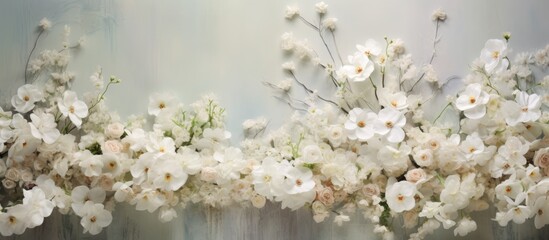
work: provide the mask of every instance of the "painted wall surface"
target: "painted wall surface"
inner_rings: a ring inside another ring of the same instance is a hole
[[[298,21],[290,22],[284,19],[284,11],[287,4],[300,6],[303,17],[316,20],[314,8],[316,0],[282,1],[234,0],[230,1],[208,0],[166,0],[160,1],[116,0],[0,0],[0,102],[5,108],[18,87],[23,84],[25,64],[37,34],[36,25],[45,16],[55,24],[38,45],[36,49],[59,48],[64,24],[72,26],[72,38],[75,42],[83,35],[86,40],[84,48],[74,54],[69,68],[77,75],[74,87],[80,94],[93,86],[88,79],[99,64],[106,75],[116,75],[124,81],[109,92],[107,101],[110,109],[118,111],[123,118],[131,114],[146,114],[149,95],[154,92],[171,92],[188,105],[205,93],[215,93],[228,112],[228,130],[239,138],[241,121],[262,115],[271,120],[271,126],[276,127],[291,115],[291,110],[284,104],[271,97],[271,93],[261,82],[266,81],[274,82],[285,78],[280,67],[287,58],[280,49],[280,36],[285,32],[293,32],[296,38],[307,38],[324,60],[328,57],[316,33]],[[355,47],[370,37],[382,42],[384,36],[402,39],[418,65],[428,62],[431,55],[434,25],[430,18],[434,9],[443,8],[448,14],[448,19],[440,28],[441,40],[437,47],[437,56],[433,64],[440,78],[465,75],[471,62],[478,56],[487,38],[501,38],[503,32],[512,32],[512,56],[520,52],[543,48],[549,41],[549,1],[542,0],[520,1],[505,0],[471,1],[444,1],[436,0],[396,1],[350,0],[346,1],[324,0],[329,6],[329,15],[338,18],[336,35],[340,53],[345,56],[355,51]],[[361,220],[340,228],[331,223],[315,224],[307,211],[280,211],[278,206],[270,206],[262,210],[225,209],[220,211],[193,207],[185,211],[172,223],[160,224],[154,215],[133,212],[128,206],[117,209],[112,226],[98,236],[82,235],[78,220],[70,217],[52,216],[44,226],[30,231],[18,239],[154,239],[363,239],[371,234],[371,226]],[[504,236],[517,239],[547,236],[547,228],[540,232],[532,231],[534,226],[498,228],[485,215],[475,236],[479,239],[500,239]],[[317,76],[304,74],[302,78],[313,84]],[[436,236],[441,237],[454,235],[448,231]]]

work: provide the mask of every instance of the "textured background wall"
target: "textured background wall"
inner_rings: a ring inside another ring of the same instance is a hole
[[[284,19],[285,5],[292,4],[300,5],[302,14],[309,19],[316,19],[313,5],[317,0],[282,1],[235,0],[231,1],[201,0],[190,1],[176,0],[150,1],[124,0],[0,0],[0,102],[5,108],[11,96],[23,82],[24,66],[36,35],[36,26],[40,19],[47,16],[54,24],[53,28],[38,45],[38,49],[59,48],[64,24],[72,26],[72,39],[76,42],[81,35],[86,37],[86,46],[76,53],[69,67],[77,76],[74,88],[80,93],[91,87],[88,77],[100,64],[107,76],[113,74],[124,80],[123,84],[115,86],[108,96],[108,105],[122,115],[145,113],[149,94],[156,91],[167,91],[177,95],[183,103],[189,104],[205,93],[215,93],[228,111],[228,127],[238,139],[241,121],[262,115],[272,120],[272,126],[277,126],[291,114],[287,106],[270,97],[269,90],[262,85],[262,81],[278,81],[284,77],[279,67],[286,59],[279,47],[279,36],[289,30],[298,38],[308,38],[322,56],[327,57],[315,32],[298,22],[289,22]],[[512,54],[544,47],[549,41],[549,2],[542,0],[522,1],[500,0],[478,1],[441,1],[435,0],[399,1],[395,0],[379,1],[368,0],[338,1],[325,0],[329,5],[329,15],[338,18],[337,38],[340,51],[344,56],[353,52],[355,45],[373,37],[381,42],[384,36],[403,39],[419,66],[430,58],[434,27],[430,17],[433,10],[442,7],[450,16],[440,29],[441,40],[434,65],[441,79],[453,75],[464,76],[472,59],[477,58],[486,39],[500,37],[503,31],[512,32]],[[125,207],[116,212],[114,224],[100,236],[92,239],[117,239],[123,236],[134,236],[129,239],[151,239],[159,234],[172,239],[189,236],[199,239],[204,233],[214,239],[243,239],[242,235],[252,239],[302,239],[336,239],[360,237],[371,229],[362,227],[363,221],[340,229],[330,223],[315,225],[306,211],[292,212],[280,211],[273,207],[263,210],[230,210],[216,211],[192,208],[173,223],[165,225],[156,222],[156,216],[142,213],[132,213]],[[42,227],[25,234],[25,240],[37,236],[57,238],[59,232],[67,233],[65,239],[86,238],[81,232],[76,219],[54,216]],[[484,239],[492,235],[491,223],[486,215],[479,234]],[[509,226],[505,231],[519,233]],[[534,232],[525,229],[523,234]]]

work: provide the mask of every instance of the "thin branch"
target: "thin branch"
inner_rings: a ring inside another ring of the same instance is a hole
[[[342,66],[343,64],[342,57],[341,57],[340,53],[336,40],[335,35],[332,29],[331,31],[330,29],[332,37],[336,51],[336,52],[341,63]]]
[[[31,50],[26,62],[24,72],[24,76],[25,84],[29,83],[28,82],[28,66],[33,53],[36,48],[38,42],[41,36],[44,32],[45,30],[42,28],[37,37],[35,41],[32,49]]]
[[[437,20],[436,22],[435,33],[433,43],[433,49],[432,54],[429,61],[429,64],[433,64],[432,63],[436,54],[436,45],[438,42],[438,32],[439,30],[440,20]],[[408,93],[412,91],[413,91],[414,87],[422,80],[425,75],[425,72],[423,72],[419,79],[412,85],[411,89],[407,91]]]

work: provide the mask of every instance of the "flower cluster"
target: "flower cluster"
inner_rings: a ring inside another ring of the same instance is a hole
[[[532,217],[538,229],[549,223],[549,116],[548,77],[537,76],[549,67],[549,46],[534,53],[520,53],[514,62],[508,56],[509,33],[501,39],[488,39],[468,75],[463,78],[463,89],[455,96],[447,96],[447,103],[434,118],[428,114],[436,105],[433,100],[447,81],[439,79],[432,65],[435,50],[429,64],[415,65],[400,39],[366,40],[344,62],[335,44],[335,18],[327,18],[328,5],[322,2],[314,5],[319,19],[318,26],[301,16],[298,7],[288,7],[286,16],[288,20],[298,19],[317,31],[330,59],[324,62],[305,40],[296,40],[290,32],[282,36],[282,49],[325,71],[327,82],[335,87],[332,93],[319,92],[300,80],[294,62],[282,64],[289,78],[277,83],[265,83],[280,94],[279,98],[297,111],[280,129],[266,131],[268,121],[264,118],[248,120],[242,124],[246,137],[237,148],[230,144],[231,135],[224,126],[225,111],[211,94],[186,107],[170,94],[154,94],[149,99],[148,113],[154,121],[148,124],[144,116],[131,117],[125,122],[105,107],[104,98],[110,86],[121,82],[114,75],[105,81],[101,67],[89,78],[96,89],[81,96],[69,89],[76,75],[66,71],[71,50],[67,26],[61,50],[45,50],[34,61],[29,61],[28,72],[32,80],[19,88],[11,100],[11,109],[0,109],[0,168],[1,190],[0,233],[5,236],[24,233],[25,229],[38,226],[56,209],[63,214],[77,215],[85,233],[97,234],[110,224],[116,203],[125,202],[134,206],[136,210],[156,213],[160,221],[167,222],[177,217],[177,209],[193,202],[218,208],[235,204],[262,208],[268,200],[289,209],[310,208],[317,223],[331,219],[339,226],[350,220],[353,213],[360,212],[375,225],[374,231],[387,239],[394,238],[391,218],[402,217],[405,228],[416,229],[410,239],[421,239],[438,228],[453,229],[455,235],[464,236],[478,227],[470,214],[493,206],[498,210],[494,218],[503,227],[510,222],[521,223]],[[435,44],[439,25],[447,19],[446,13],[437,9],[431,18],[436,23]],[[46,18],[40,22],[40,34],[50,28],[51,23]],[[296,88],[305,90],[305,101],[294,96]],[[430,96],[419,95],[418,87],[433,90]],[[448,121],[452,115],[457,121]]]
[[[303,89],[307,95],[306,101],[297,101],[290,91],[281,89],[277,83],[269,85],[280,93],[280,98],[297,110],[292,122],[261,140],[270,144],[255,157],[269,160],[269,168],[276,169],[273,165],[290,163],[293,167],[305,167],[311,170],[317,196],[308,202],[316,221],[323,221],[334,215],[333,221],[339,224],[349,220],[350,214],[359,211],[375,225],[375,232],[388,239],[393,237],[391,219],[401,215],[404,220],[404,227],[417,230],[409,238],[421,239],[438,228],[453,229],[455,235],[464,236],[478,227],[470,214],[494,206],[498,212],[494,218],[503,227],[511,221],[520,224],[533,217],[537,229],[549,223],[547,212],[549,208],[548,168],[549,150],[548,76],[536,74],[547,70],[547,47],[534,53],[520,53],[514,62],[508,57],[510,34],[506,33],[502,39],[491,39],[486,42],[470,73],[463,77],[463,89],[455,96],[447,96],[447,103],[433,119],[427,114],[438,106],[434,101],[449,80],[439,80],[432,66],[438,35],[438,26],[448,18],[442,10],[436,10],[431,18],[436,24],[433,58],[423,66],[417,66],[406,52],[402,40],[385,38],[383,44],[371,39],[356,46],[356,51],[346,59],[334,57],[323,63],[315,50],[310,57],[312,65],[325,70],[327,80],[334,85],[335,91],[330,95],[323,96],[299,79],[295,68],[284,68],[298,87]],[[336,46],[330,47],[325,40],[325,28],[300,17],[304,23],[321,32],[320,37],[330,56],[340,55]],[[301,58],[301,48],[287,48],[301,42],[283,37],[283,48]],[[270,195],[279,187],[271,184]],[[283,181],[292,178],[276,176]],[[426,90],[431,89],[431,95],[425,96]],[[305,197],[293,202],[301,204]],[[326,17],[324,10],[318,18]],[[424,89],[419,94],[418,85]],[[450,122],[451,116],[458,120]],[[282,206],[291,206],[282,201]]]

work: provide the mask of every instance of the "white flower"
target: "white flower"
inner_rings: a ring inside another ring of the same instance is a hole
[[[22,234],[27,227],[27,221],[28,223],[27,215],[28,217],[27,211],[28,209],[24,206],[20,204],[15,205],[15,206],[8,208],[6,213],[0,213],[0,233],[4,236],[9,236],[13,234]]]
[[[117,182],[113,185],[112,190],[115,191],[114,197],[116,201],[121,202],[123,202],[127,200],[131,197],[132,197],[134,193],[132,188],[131,187],[133,184],[132,180],[128,182]]]
[[[31,110],[35,107],[35,102],[42,101],[43,95],[39,88],[30,84],[26,84],[18,88],[17,95],[12,96],[11,102],[13,106],[17,111],[21,113],[25,113]]]
[[[295,167],[287,170],[285,182],[287,187],[286,192],[293,194],[307,192],[313,190],[315,183],[312,177],[313,175],[311,170],[307,168],[303,167]]]
[[[75,213],[79,216],[83,216],[86,214],[84,206],[87,202],[99,203],[103,203],[106,197],[106,191],[99,187],[95,187],[90,189],[86,186],[81,185],[76,187],[72,191],[71,196],[72,202],[71,206]]]
[[[159,217],[160,222],[164,223],[168,222],[177,217],[177,213],[174,208],[163,207],[161,208],[160,208],[158,217]]]
[[[281,48],[284,50],[288,51],[293,50],[296,46],[296,42],[294,38],[293,39],[293,34],[290,32],[285,32],[281,37]]]
[[[490,97],[488,93],[484,92],[481,85],[477,83],[473,84],[469,84],[456,100],[456,106],[460,111],[464,111],[465,117],[472,119],[480,119],[485,115],[486,111],[486,106],[485,106],[488,102]]]
[[[264,196],[257,194],[250,199],[250,200],[252,204],[255,208],[263,208],[265,206],[266,202],[266,198]]]
[[[146,181],[150,173],[149,172],[151,168],[153,168],[155,160],[154,155],[153,153],[148,152],[139,156],[139,158],[130,168],[130,172],[133,177],[133,181],[138,184],[144,182],[142,181]]]
[[[28,225],[29,228],[32,228],[36,226],[42,225],[44,218],[50,216],[55,206],[55,204],[46,198],[45,193],[39,187],[35,187],[31,190],[23,190],[24,195],[23,204],[26,208],[29,220]]]
[[[323,160],[322,151],[318,145],[308,145],[302,149],[303,152],[301,157],[300,158],[303,163],[318,163],[322,161]]]
[[[401,181],[388,186],[386,192],[386,197],[387,203],[392,211],[399,213],[405,211],[411,210],[415,205],[415,196],[417,191],[415,184],[407,181]]]
[[[160,139],[158,139],[154,136],[150,136],[150,141],[146,148],[149,153],[154,153],[155,157],[159,157],[165,154],[174,153],[175,153],[175,143],[173,139],[168,137],[164,137]]]
[[[463,237],[464,236],[465,236],[469,233],[474,231],[477,229],[477,225],[475,221],[471,220],[470,218],[466,218],[464,217],[459,221],[457,226],[454,230],[454,235],[457,236],[458,234]]]
[[[101,156],[97,155],[92,155],[87,149],[84,153],[83,151],[79,156],[80,160],[79,166],[87,177],[98,176],[102,173],[103,165],[104,164],[101,158]]]
[[[317,13],[321,14],[325,14],[327,11],[328,6],[327,4],[323,2],[320,2],[315,4],[315,9]]]
[[[440,9],[435,10],[432,15],[432,20],[435,21],[445,21],[447,17],[447,14],[443,10],[439,8]]]
[[[276,188],[278,183],[279,185],[284,179],[285,170],[286,172],[288,168],[283,165],[278,163],[275,158],[268,157],[262,161],[260,166],[255,166],[252,172],[252,182],[254,186],[254,190],[258,193],[270,199],[276,194],[278,193]]]
[[[336,27],[336,23],[338,19],[336,18],[326,18],[322,23],[324,27],[332,31],[334,31]]]
[[[44,30],[49,30],[47,29],[51,28],[51,22],[46,18],[42,18],[44,19],[41,19],[39,23],[39,27],[43,29]]]
[[[533,207],[533,211],[535,214],[535,218],[534,222],[537,229],[541,229],[545,225],[549,224],[549,200],[547,196],[543,196],[536,199]]]
[[[503,104],[502,109],[506,117],[505,119],[508,125],[514,126],[521,122],[526,122],[535,121],[540,118],[541,114],[540,108],[541,104],[541,98],[536,94],[532,94],[530,95],[525,92],[521,91],[516,94],[515,99],[516,102],[512,101],[507,101]]]
[[[485,43],[485,47],[481,51],[480,60],[485,64],[484,68],[488,74],[498,73],[506,69],[509,65],[509,61],[505,58],[507,54],[507,45],[505,41],[498,39],[490,39]]]
[[[130,204],[135,204],[136,206],[136,210],[141,211],[147,210],[150,213],[154,212],[157,209],[165,203],[165,200],[162,194],[154,190],[149,189],[145,189],[140,193],[135,196],[136,197],[131,200]]]
[[[381,54],[382,49],[381,48],[377,41],[376,41],[372,39],[368,39],[365,43],[364,45],[356,45],[356,49],[357,48],[359,52],[363,53],[366,57],[370,58],[372,57],[376,57]]]
[[[159,115],[161,111],[169,111],[174,109],[178,104],[176,98],[169,94],[163,94],[155,93],[149,97],[149,101],[148,112],[151,115],[157,116]]]
[[[462,152],[464,153],[467,158],[471,158],[475,155],[482,154],[484,151],[485,147],[483,142],[481,138],[479,137],[477,131],[472,134],[467,136],[465,140],[461,143],[459,147]]]
[[[380,110],[378,114],[378,120],[374,124],[374,128],[375,132],[381,135],[387,135],[387,141],[394,143],[398,143],[404,140],[405,136],[404,130],[402,129],[406,123],[406,119],[403,113],[397,110],[390,108],[385,108]]]
[[[346,215],[342,214],[337,215],[334,219],[334,224],[335,222],[338,226],[342,226],[344,222],[346,222],[350,221],[350,217]]]
[[[86,104],[82,101],[78,100],[75,92],[71,91],[66,91],[63,95],[63,99],[58,102],[58,106],[61,113],[66,117],[68,116],[74,125],[79,128],[82,123],[82,118],[88,117],[88,108]]]
[[[348,132],[349,139],[353,140],[358,139],[361,141],[365,141],[373,137],[375,133],[374,128],[374,124],[377,120],[377,116],[375,113],[358,108],[353,108],[349,113],[348,119],[345,123],[345,128]]]
[[[118,122],[116,122],[109,124],[105,129],[105,134],[108,138],[115,139],[120,138],[124,133],[124,125]]]
[[[154,171],[152,171],[151,176],[154,186],[163,189],[167,191],[175,191],[182,187],[185,183],[187,179],[188,175],[184,172],[180,163],[174,160],[170,159],[170,155],[166,155],[166,160],[163,160],[160,166],[155,166]]]
[[[354,55],[348,57],[349,65],[345,65],[338,70],[338,75],[347,77],[352,80],[357,82],[366,80],[371,74],[374,70],[374,65],[372,61],[370,61],[368,57],[361,53],[357,53]]]
[[[88,232],[93,235],[100,233],[103,228],[108,226],[112,221],[112,216],[109,211],[105,210],[104,205],[99,203],[95,203],[91,201],[87,201],[82,208],[82,218],[80,222],[84,229],[84,233]]]
[[[37,111],[31,114],[30,117],[33,123],[29,123],[32,135],[38,139],[42,139],[47,144],[51,144],[55,142],[58,138],[60,136],[60,132],[57,128],[57,123],[56,123],[53,115],[49,113],[45,113],[41,111]]]
[[[398,92],[393,93],[390,91],[386,89],[381,89],[379,92],[379,101],[381,105],[387,108],[391,108],[397,110],[403,110],[407,108],[408,107],[407,98],[405,93],[400,91]]]
[[[298,7],[294,6],[287,6],[286,9],[286,16],[284,16],[288,19],[292,19],[296,16],[300,14],[300,9]]]

